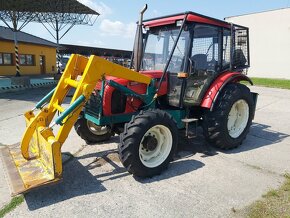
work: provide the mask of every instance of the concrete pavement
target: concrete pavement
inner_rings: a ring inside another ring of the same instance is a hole
[[[181,148],[176,160],[170,164],[169,169],[160,175],[149,179],[141,180],[133,177],[125,171],[118,158],[116,149],[118,140],[116,135],[109,143],[103,144],[86,146],[84,141],[79,138],[73,130],[64,146],[63,151],[74,153],[81,150],[75,158],[64,165],[64,182],[57,185],[39,189],[25,195],[25,202],[10,213],[7,217],[40,217],[44,216],[53,217],[71,216],[76,217],[130,217],[177,217],[228,217],[233,216],[232,208],[240,209],[260,198],[262,194],[271,188],[277,188],[283,181],[283,174],[290,171],[290,126],[289,122],[290,118],[290,90],[285,90],[255,87],[251,88],[260,94],[258,102],[256,116],[249,135],[240,148],[225,152],[218,151],[207,145],[199,131],[198,137],[186,143],[180,141]],[[22,93],[0,94],[0,111],[2,115],[0,119],[0,143],[8,145],[19,142],[24,129],[24,122],[21,114],[28,109],[48,91],[48,89],[40,89],[36,90],[28,90]],[[6,182],[3,177],[3,171],[0,165],[0,207],[10,201]]]

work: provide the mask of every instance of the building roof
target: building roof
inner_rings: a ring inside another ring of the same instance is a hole
[[[1,10],[17,11],[28,12],[46,12],[67,13],[73,13],[88,14],[92,14],[99,15],[99,13],[84,5],[78,1],[76,0],[41,0],[43,1],[35,0],[0,0],[0,6]]]
[[[25,21],[46,22],[51,22],[57,20],[61,23],[78,24],[86,24],[90,23],[91,17],[94,15],[99,15],[99,13],[84,5],[76,0],[21,0],[0,0],[0,14],[2,18],[7,21],[11,21],[11,11],[17,12],[17,19],[21,21]]]
[[[123,58],[131,58],[132,52],[132,51],[116,49],[103,48],[95,47],[83,46],[77,45],[61,44],[60,53],[63,54],[73,54],[73,53],[85,55],[91,55],[93,54],[99,56],[109,56]]]
[[[238,15],[230,16],[224,18],[225,20],[235,17],[249,16],[252,15],[261,14],[273,12],[278,12],[284,10],[290,10],[290,8],[288,7],[286,8],[282,8],[269,10],[257,12],[250,13]]]
[[[28,43],[33,44],[42,45],[52,47],[56,47],[58,46],[54,43],[36,36],[20,31],[18,33],[17,31],[17,36],[18,42]],[[14,35],[12,30],[6,27],[0,26],[0,40],[14,41]]]

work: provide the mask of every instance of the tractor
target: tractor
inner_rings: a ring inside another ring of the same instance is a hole
[[[25,192],[41,186],[62,181],[62,161],[61,148],[73,126],[79,136],[89,144],[94,144],[106,141],[116,134],[121,135],[118,147],[119,158],[126,169],[132,174],[139,177],[151,177],[162,172],[173,158],[177,149],[179,132],[184,130],[188,137],[188,128],[193,124],[201,124],[206,141],[220,149],[231,149],[240,145],[246,137],[254,117],[257,94],[250,91],[246,85],[239,83],[242,81],[254,84],[245,74],[250,65],[249,52],[249,32],[248,28],[212,18],[192,12],[187,12],[143,21],[143,15],[148,5],[142,10],[138,21],[130,68],[126,68],[93,55],[89,58],[75,54],[71,56],[56,88],[49,93],[31,110],[25,113],[27,127],[19,145],[7,146],[0,152],[9,176],[12,195]],[[75,91],[69,106],[65,108],[61,105],[71,89]]]

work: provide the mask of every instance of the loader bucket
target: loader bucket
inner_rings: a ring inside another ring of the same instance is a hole
[[[8,178],[8,182],[10,185],[11,195],[14,196],[18,194],[24,193],[28,191],[47,184],[58,182],[60,179],[54,177],[50,170],[52,169],[46,169],[47,167],[42,163],[41,159],[30,160],[28,161],[22,157],[20,152],[20,148],[19,144],[8,147],[1,150],[1,156],[4,166],[7,170]]]
[[[59,182],[61,179],[61,172],[57,173],[62,164],[60,149],[60,143],[55,140],[51,130],[44,127],[39,126],[34,129],[29,129],[31,121],[27,119],[26,120],[29,131],[26,131],[26,134],[33,133],[32,137],[29,143],[29,158],[25,159],[22,153],[23,149],[20,143],[2,148],[1,153],[0,151],[1,158],[6,169],[7,178],[9,181],[11,193],[13,195],[17,195],[47,184]]]
[[[77,77],[83,75],[86,79],[85,69],[87,65],[88,58],[78,55],[72,55],[62,76],[56,88],[47,94],[41,101],[36,104],[35,108],[25,113],[26,129],[22,137],[21,143],[13,145],[7,146],[1,149],[0,155],[6,172],[8,183],[11,191],[11,195],[15,195],[27,192],[33,189],[55,183],[62,180],[62,164],[61,147],[68,135],[82,108],[89,97],[92,90],[85,88],[86,80],[84,83],[76,81]],[[76,89],[70,105],[64,109],[61,105],[67,94],[72,87]],[[54,136],[53,127],[56,123],[61,126]],[[61,114],[53,121],[55,115],[57,111]],[[82,91],[87,91],[86,96],[83,95]]]

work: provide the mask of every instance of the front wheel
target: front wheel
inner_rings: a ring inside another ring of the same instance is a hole
[[[218,98],[215,106],[212,111],[208,111],[203,118],[203,128],[205,137],[210,143],[219,148],[224,149],[229,149],[234,148],[241,144],[246,137],[249,131],[250,126],[254,115],[254,102],[253,97],[248,87],[244,85],[236,83],[231,83],[224,87]]]
[[[99,126],[92,122],[86,119],[85,120],[84,114],[82,111],[79,117],[74,126],[77,133],[81,138],[85,140],[87,144],[91,144],[109,140],[113,134],[110,127],[108,126]]]
[[[176,124],[171,116],[166,112],[159,110],[149,110],[147,111],[141,111],[138,115],[134,116],[130,122],[125,125],[124,132],[120,135],[119,154],[120,159],[126,169],[133,174],[140,177],[151,177],[160,174],[163,170],[167,168],[168,164],[172,160],[177,146],[178,132]]]

